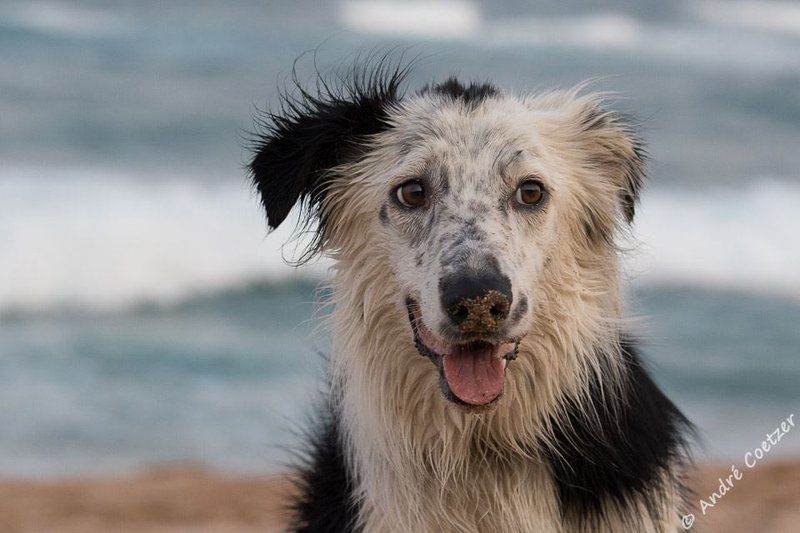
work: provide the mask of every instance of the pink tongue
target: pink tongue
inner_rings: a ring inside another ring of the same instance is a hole
[[[495,348],[487,345],[486,347],[471,351],[457,352],[445,355],[443,361],[445,378],[451,391],[463,402],[473,405],[485,405],[499,396],[503,389],[505,368],[502,359],[494,355]]]

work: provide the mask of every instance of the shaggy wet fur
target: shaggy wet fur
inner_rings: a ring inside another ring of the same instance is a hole
[[[632,220],[644,175],[643,146],[622,116],[604,109],[599,97],[570,91],[520,97],[487,84],[465,85],[454,79],[425,87],[409,97],[400,93],[404,71],[380,66],[336,88],[323,84],[320,94],[303,93],[287,100],[281,112],[262,117],[250,169],[273,229],[283,222],[293,205],[304,204],[306,219],[317,223],[318,233],[310,253],[321,252],[333,257],[331,390],[301,473],[301,493],[295,505],[294,531],[536,532],[679,531],[686,420],[647,375],[633,339],[626,333],[619,288],[617,237]],[[516,358],[507,362],[502,396],[478,410],[454,401],[431,359],[422,356],[410,324],[407,302],[413,302],[424,323],[442,339],[459,338],[442,300],[444,282],[466,272],[508,281],[503,334],[518,343]],[[397,201],[395,190],[409,179],[425,184],[426,206],[413,210]],[[534,176],[548,193],[535,208],[514,203],[514,188]]]

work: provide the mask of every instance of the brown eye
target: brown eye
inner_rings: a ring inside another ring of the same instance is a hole
[[[401,204],[407,207],[419,207],[425,204],[425,190],[422,184],[417,181],[408,181],[399,186],[396,191],[397,198]]]
[[[542,184],[537,180],[527,180],[520,185],[516,191],[516,201],[520,204],[528,206],[534,206],[540,203],[544,195],[544,189]]]

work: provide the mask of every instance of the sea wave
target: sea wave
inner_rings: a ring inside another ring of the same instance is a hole
[[[383,0],[375,1],[353,0],[342,4],[340,15],[341,21],[345,27],[359,32],[382,35],[419,38],[458,38],[470,36],[478,30],[481,23],[480,13],[474,3],[461,0],[407,1]]]
[[[794,2],[761,0],[757,1],[749,0],[720,1],[716,0],[705,0],[688,4],[699,17],[711,24],[731,26],[746,29],[753,29],[768,32],[782,33],[794,36],[800,36],[800,5]]]
[[[321,276],[325,266],[316,263],[297,270],[286,265],[282,259],[298,257],[292,245],[284,246],[287,241],[302,245],[302,240],[291,241],[291,223],[267,236],[261,208],[242,179],[213,185],[192,179],[131,176],[99,171],[62,172],[55,176],[34,171],[16,171],[13,177],[0,178],[0,310],[13,309],[35,311],[64,306],[112,309],[142,302],[173,302],[195,295],[243,286],[264,279],[289,279],[307,275]]]
[[[116,36],[130,29],[129,21],[120,15],[114,14],[112,10],[77,5],[72,3],[35,1],[8,5],[0,13],[2,20],[0,26],[12,26],[51,35],[70,37],[99,37]]]
[[[551,46],[581,49],[593,52],[601,51],[622,52],[633,56],[700,65],[706,68],[723,69],[737,68],[751,73],[756,70],[769,72],[789,70],[800,68],[800,44],[792,33],[798,22],[791,7],[786,7],[786,18],[782,19],[778,10],[772,10],[768,16],[750,18],[742,8],[737,16],[724,18],[715,16],[715,6],[702,4],[689,14],[700,20],[702,24],[690,19],[666,23],[647,21],[621,11],[598,12],[579,15],[547,17],[534,16],[487,20],[472,37],[473,41],[490,47],[511,48],[530,46],[546,47]]]
[[[684,63],[688,62],[710,67],[770,71],[800,68],[800,46],[795,37],[800,34],[800,7],[785,2],[755,1],[721,2],[710,0],[686,6],[684,15],[671,20],[644,19],[622,9],[595,10],[572,14],[543,14],[533,11],[512,17],[491,17],[471,2],[456,0],[399,2],[390,0],[371,2],[353,0],[342,3],[339,12],[340,23],[347,29],[384,38],[445,40],[491,48],[544,47],[567,47],[597,52],[603,50]]]
[[[630,16],[620,13],[609,12],[568,17],[520,17],[493,21],[485,26],[485,38],[489,44],[499,46],[553,45],[557,46],[614,48],[623,47],[627,48],[640,44],[647,29],[641,22]]]
[[[519,45],[544,44],[575,46],[631,46],[640,40],[644,29],[641,22],[623,13],[617,12],[600,12],[558,17],[548,16],[522,16],[494,19],[485,17],[479,8],[474,3],[461,0],[447,0],[402,2],[391,0],[381,0],[374,2],[352,0],[341,4],[340,19],[345,27],[358,32],[389,37],[468,40],[493,45]]]
[[[683,187],[679,189],[655,190],[644,198],[637,216],[635,235],[637,244],[628,258],[629,270],[638,283],[676,283],[754,291],[800,298],[800,247],[797,233],[800,228],[800,187],[799,183],[763,178],[751,180],[747,185],[732,185],[726,188]]]
[[[158,179],[85,170],[45,177],[42,173],[21,171],[0,180],[0,311],[21,310],[36,312],[65,306],[98,309],[115,309],[145,302],[170,303],[209,293],[233,290],[266,280],[274,282],[323,277],[329,264],[321,260],[298,269],[288,266],[283,259],[298,258],[303,242],[291,239],[292,223],[267,236],[260,205],[243,180],[211,184],[187,178]],[[627,260],[627,269],[636,284],[677,283],[771,292],[800,297],[800,252],[796,233],[800,225],[800,184],[761,178],[747,185],[728,188],[689,188],[655,189],[646,195],[639,210],[635,234]]]

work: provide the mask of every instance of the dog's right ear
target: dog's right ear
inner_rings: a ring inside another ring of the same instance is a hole
[[[325,196],[331,168],[356,159],[363,154],[364,142],[369,136],[388,129],[388,112],[400,99],[398,89],[406,72],[402,68],[388,69],[380,65],[370,73],[354,73],[336,89],[324,82],[318,83],[317,95],[298,87],[298,96],[282,95],[282,104],[280,113],[266,112],[255,120],[260,130],[256,133],[253,145],[254,156],[248,166],[255,187],[265,208],[269,227],[275,229],[283,222],[294,205],[299,202],[305,207],[307,218],[319,217],[320,231],[325,227],[320,208]]]

